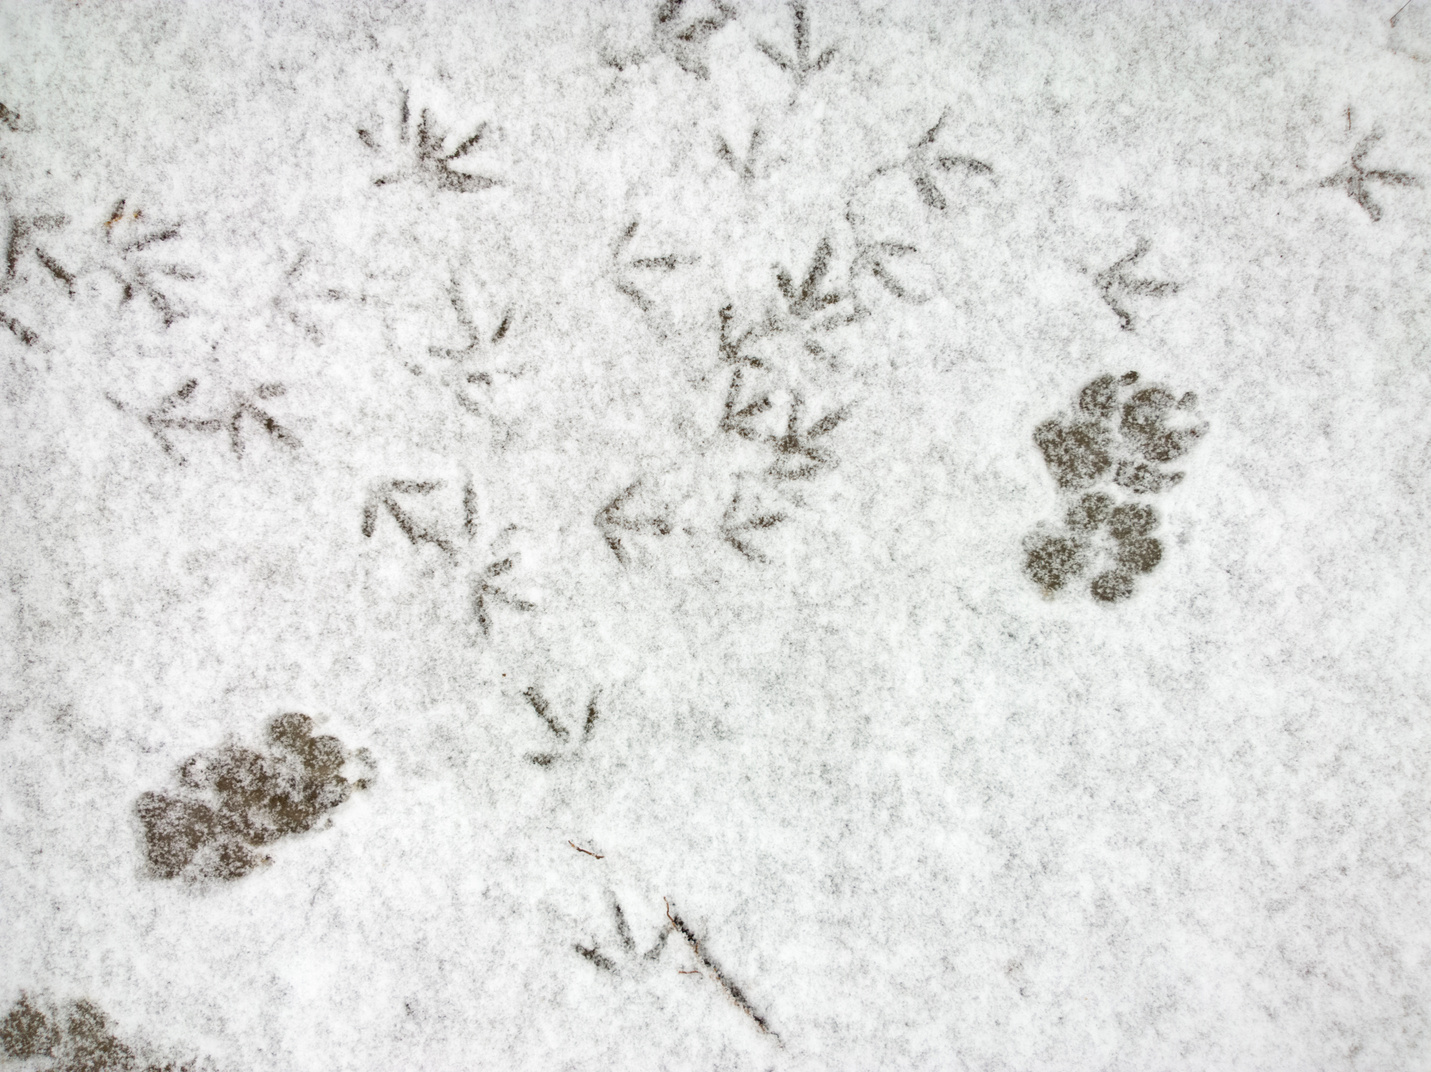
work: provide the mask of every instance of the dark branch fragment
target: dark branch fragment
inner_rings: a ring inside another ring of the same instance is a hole
[[[672,926],[687,942],[695,956],[720,985],[732,1002],[743,1012],[752,1019],[762,1032],[779,1038],[770,1028],[766,1019],[754,1009],[740,988],[723,973],[710,955],[703,950],[699,941],[691,929],[677,914],[673,913],[667,900],[666,907],[667,916]]]

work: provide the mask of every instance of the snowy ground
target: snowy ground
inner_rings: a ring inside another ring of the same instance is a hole
[[[855,3],[112,4],[0,2],[0,286],[4,603],[0,626],[0,1055],[0,1068],[394,1069],[1409,1069],[1431,1065],[1431,629],[1431,4]]]

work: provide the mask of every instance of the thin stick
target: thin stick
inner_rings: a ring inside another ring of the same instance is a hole
[[[763,1033],[769,1034],[779,1042],[779,1037],[769,1027],[765,1018],[756,1012],[738,986],[726,978],[709,955],[701,951],[699,941],[689,927],[679,916],[672,913],[668,899],[662,898],[666,905],[666,915],[673,928],[678,931],[687,942],[699,960],[725,991],[730,1000],[753,1020]]]
[[[577,846],[570,839],[568,843],[572,848],[579,852],[593,857],[597,859],[604,859],[604,856],[595,853]]]

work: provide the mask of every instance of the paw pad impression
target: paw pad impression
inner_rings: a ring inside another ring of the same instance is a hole
[[[11,1061],[21,1061],[26,1072],[197,1072],[198,1062],[144,1061],[134,1046],[117,1036],[107,1015],[91,1001],[80,999],[62,1008],[44,1007],[24,992],[0,1022],[0,1049]]]
[[[281,838],[310,830],[326,812],[344,802],[355,789],[365,789],[372,783],[371,760],[364,748],[351,756],[367,768],[366,774],[351,781],[341,773],[350,756],[335,736],[312,736],[312,720],[302,713],[288,713],[272,721],[267,733],[273,751],[265,753],[230,744],[189,758],[180,768],[181,796],[151,791],[140,796],[136,808],[144,832],[150,873],[159,878],[234,880],[271,861],[256,850]]]
[[[1152,534],[1160,522],[1156,511],[1143,501],[1118,501],[1118,489],[1137,498],[1160,493],[1180,483],[1185,473],[1168,469],[1168,464],[1184,456],[1207,431],[1207,425],[1190,417],[1198,399],[1190,392],[1179,397],[1159,385],[1138,387],[1139,374],[1131,371],[1119,377],[1103,374],[1081,388],[1073,415],[1044,421],[1035,429],[1033,438],[1061,492],[1072,498],[1061,530],[1040,529],[1025,538],[1025,573],[1049,594],[1091,574],[1089,593],[1100,602],[1119,603],[1132,595],[1136,577],[1155,568],[1163,558],[1163,543]]]

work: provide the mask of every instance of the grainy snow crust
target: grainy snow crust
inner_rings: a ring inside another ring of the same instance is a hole
[[[1431,1066],[1431,629],[1431,3],[759,3],[107,4],[0,1],[0,555],[0,1070],[615,1069],[1403,1070]]]

